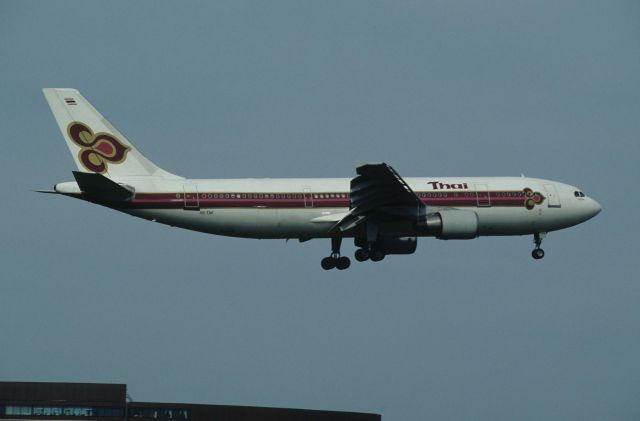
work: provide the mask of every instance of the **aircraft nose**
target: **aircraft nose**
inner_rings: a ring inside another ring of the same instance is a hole
[[[588,214],[588,218],[592,218],[594,217],[601,212],[602,209],[601,206],[596,200],[589,198],[587,205],[588,211],[587,209]]]

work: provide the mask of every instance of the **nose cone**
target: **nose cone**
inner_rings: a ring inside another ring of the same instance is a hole
[[[587,218],[585,219],[590,219],[594,217],[601,212],[602,209],[600,204],[596,201],[590,198],[586,201],[585,206],[585,210]]]

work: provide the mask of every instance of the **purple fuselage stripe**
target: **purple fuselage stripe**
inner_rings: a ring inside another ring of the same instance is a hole
[[[197,198],[195,193],[145,193],[138,193],[129,203],[129,207],[141,209],[168,208],[181,208],[185,206],[198,206],[202,208],[342,208],[349,208],[349,195],[345,193],[313,193],[318,196],[335,196],[333,197],[313,197],[308,193],[298,193],[281,194],[273,193],[199,193]],[[466,191],[464,192],[416,192],[421,201],[428,206],[439,206],[474,207],[478,206],[519,207],[525,207],[525,194],[521,191],[504,191],[478,192]],[[277,195],[294,197],[286,197],[276,198]]]

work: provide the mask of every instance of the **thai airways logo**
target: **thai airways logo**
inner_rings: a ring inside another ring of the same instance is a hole
[[[535,206],[544,203],[545,197],[539,192],[535,192],[529,188],[523,189],[525,197],[525,207],[530,210],[534,208]]]
[[[67,129],[68,134],[71,140],[81,148],[78,154],[78,159],[87,170],[100,174],[105,173],[108,169],[108,163],[117,164],[124,162],[128,152],[131,148],[125,145],[113,135],[104,132],[94,133],[93,130],[82,122],[75,121],[70,123]]]

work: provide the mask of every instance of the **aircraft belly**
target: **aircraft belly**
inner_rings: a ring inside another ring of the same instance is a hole
[[[132,215],[164,224],[212,234],[238,237],[271,239],[327,237],[335,222],[311,222],[312,219],[325,215],[331,211],[325,208],[321,210],[313,209],[270,209],[258,208],[236,209],[203,209],[197,210],[153,209],[126,211]],[[346,209],[335,209],[334,212],[344,212]]]
[[[541,208],[531,210],[524,208],[513,209],[509,208],[492,207],[490,208],[477,208],[475,210],[478,215],[479,225],[479,236],[523,235],[532,234],[536,232],[544,232],[552,230],[547,221],[543,217],[543,212]]]
[[[150,209],[124,210],[129,214],[164,224],[212,234],[238,237],[272,239],[330,237],[329,230],[336,224],[327,215],[344,213],[347,208],[296,209],[257,208],[236,209],[212,208],[204,208],[197,210],[167,209]],[[564,221],[559,210],[540,207],[530,210],[523,208],[519,209],[494,207],[472,208],[478,215],[479,226],[478,236],[526,235],[538,232],[550,232],[572,225],[569,220]],[[411,224],[388,224],[381,227],[381,234],[393,236],[431,236],[428,234],[413,232]],[[357,230],[347,236],[358,235]],[[319,217],[321,221],[311,221]]]
[[[576,217],[566,210],[559,208],[551,208],[540,206],[531,210],[525,209],[518,209],[494,208],[478,210],[480,226],[480,235],[486,236],[501,235],[526,235],[541,232],[550,232],[566,228],[576,224]]]

